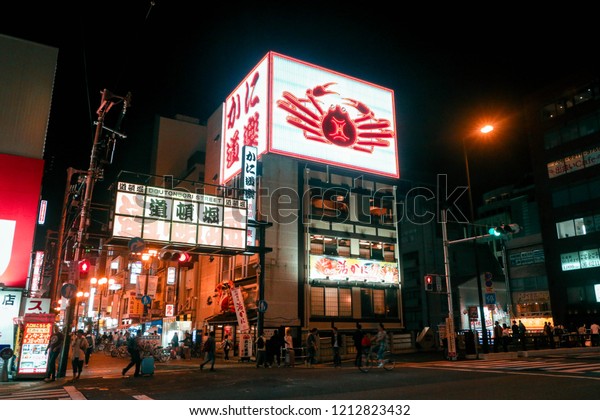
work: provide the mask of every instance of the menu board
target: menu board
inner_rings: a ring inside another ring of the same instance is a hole
[[[36,314],[31,316],[25,316],[24,321],[21,350],[20,348],[19,366],[17,372],[17,376],[45,376],[47,369],[47,364],[48,356],[46,352],[52,333],[54,321],[54,315],[44,314]]]

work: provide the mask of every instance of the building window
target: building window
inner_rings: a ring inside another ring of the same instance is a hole
[[[361,313],[363,318],[398,318],[398,312],[397,289],[371,289],[361,288]]]
[[[339,312],[338,309],[338,290],[334,288],[325,288],[325,316],[337,317]]]
[[[311,315],[316,316],[325,316],[325,296],[324,292],[325,288],[321,287],[311,287]]]
[[[575,236],[575,226],[573,220],[569,220],[565,221],[556,223],[557,233],[558,239],[571,237]]]
[[[323,287],[313,287],[311,289],[311,315],[314,316],[339,317],[352,317],[352,308],[351,289],[347,288]]]

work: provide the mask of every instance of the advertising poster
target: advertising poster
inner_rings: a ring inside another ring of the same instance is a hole
[[[4,283],[5,287],[25,288],[29,272],[31,256],[31,246],[36,225],[43,171],[43,160],[0,154],[0,207],[0,261],[0,283]]]
[[[6,347],[9,347],[14,350],[14,343],[15,333],[14,335],[15,324],[13,320],[19,316],[20,307],[22,292],[20,291],[14,291],[0,290],[0,350]]]
[[[239,357],[243,359],[247,359],[251,358],[253,353],[252,348],[253,350],[253,344],[252,335],[248,333],[243,333],[245,334],[241,334],[240,343],[240,348]]]
[[[30,314],[24,316],[22,343],[20,351],[19,362],[17,373],[18,377],[44,377],[46,374],[48,356],[46,352],[52,333],[55,316],[52,314]]]

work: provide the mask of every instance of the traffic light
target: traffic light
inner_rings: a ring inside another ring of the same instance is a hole
[[[179,257],[183,254],[178,251],[169,250],[165,250],[160,253],[160,258],[161,260],[170,261],[179,261]]]
[[[194,263],[192,259],[192,255],[186,252],[182,252],[184,253],[181,253],[178,259],[178,263],[180,268],[184,267],[187,268],[193,268]]]
[[[429,275],[429,274],[424,276],[425,290],[428,291],[433,291],[434,287],[434,282],[435,280],[433,275]]]
[[[91,266],[89,260],[85,259],[79,261],[78,266],[79,264],[79,278],[82,279],[87,279],[88,275],[89,275],[90,267]]]
[[[520,226],[517,224],[502,224],[499,226],[490,228],[488,232],[489,232],[490,235],[495,236],[499,236],[517,233],[520,231]]]

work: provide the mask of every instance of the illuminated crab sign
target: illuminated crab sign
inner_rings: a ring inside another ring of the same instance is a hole
[[[359,151],[372,153],[375,147],[390,147],[390,139],[394,137],[394,131],[390,129],[391,124],[389,120],[376,118],[373,112],[366,104],[353,99],[343,98],[346,102],[334,104],[332,103],[326,112],[318,98],[338,93],[327,89],[336,82],[331,82],[306,90],[306,98],[299,98],[290,92],[283,92],[283,99],[277,100],[277,106],[289,113],[286,119],[288,123],[301,129],[306,139],[326,143]],[[358,111],[359,115],[355,118],[351,118],[346,108],[341,105],[349,106]]]
[[[394,94],[392,90],[285,56],[270,51],[225,100],[223,112],[223,127],[221,139],[221,170],[220,183],[225,183],[241,172],[242,160],[241,150],[244,145],[257,148],[258,160],[264,153],[274,153],[308,161],[312,161],[394,178],[399,178],[398,151],[395,124]]]

